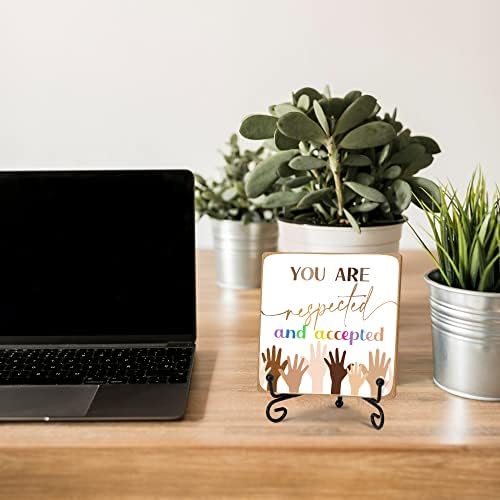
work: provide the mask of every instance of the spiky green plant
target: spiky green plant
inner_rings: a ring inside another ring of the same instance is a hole
[[[330,97],[329,89],[323,93],[311,88],[304,88],[292,94],[292,101],[271,106],[268,115],[251,115],[243,120],[239,131],[246,139],[271,140],[277,151],[249,175],[246,182],[246,192],[260,207],[277,208],[285,219],[320,225],[351,225],[357,229],[361,226],[375,225],[403,221],[403,213],[418,196],[431,204],[435,203],[438,189],[434,182],[414,175],[432,163],[434,155],[440,152],[438,144],[429,137],[412,135],[396,118],[396,112],[379,117],[380,107],[375,98],[353,90],[342,97]],[[279,184],[279,192],[265,195],[273,184]]]
[[[440,190],[440,209],[436,212],[423,201],[420,202],[431,229],[430,235],[437,247],[437,257],[429,248],[413,227],[413,231],[424,248],[434,261],[439,271],[442,283],[456,288],[486,292],[500,292],[500,193],[498,186],[491,202],[489,198],[483,173],[475,171],[469,183],[464,200],[461,201],[455,189],[449,186],[442,186]]]
[[[216,219],[229,220],[240,220],[244,223],[266,221],[272,220],[275,215],[274,210],[269,209],[258,206],[249,199],[245,191],[244,182],[246,177],[268,154],[263,146],[255,150],[240,150],[237,134],[232,134],[228,143],[229,153],[222,153],[225,162],[222,180],[207,180],[199,174],[195,174],[195,208],[200,218],[206,215]],[[269,192],[275,188],[271,186]]]

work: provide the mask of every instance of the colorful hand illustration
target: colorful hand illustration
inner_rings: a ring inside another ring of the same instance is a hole
[[[259,364],[259,382],[261,387],[267,390],[268,390],[268,382],[266,378],[267,374],[269,373],[269,369],[266,370],[266,363],[264,354],[262,353],[263,362]]]
[[[367,370],[365,365],[358,363],[353,363],[348,366],[348,377],[351,388],[351,395],[359,395],[359,390],[361,386],[365,381],[367,376]]]
[[[286,374],[280,367],[279,372],[288,386],[290,393],[299,393],[300,384],[304,374],[307,370],[309,366],[307,365],[303,367],[305,359],[301,357],[300,364],[298,360],[298,356],[296,353],[293,364],[291,362],[290,357],[287,357],[287,362],[288,370]]]
[[[280,370],[284,370],[288,364],[288,360],[285,360],[282,364],[281,360],[282,350],[280,347],[276,353],[276,348],[274,345],[271,352],[267,347],[266,354],[262,353],[262,359],[265,364],[265,371],[273,376],[273,383],[272,381],[273,390],[276,391],[278,378],[281,376]]]
[[[385,351],[380,357],[380,352],[378,348],[375,352],[375,356],[371,351],[369,354],[369,363],[367,376],[367,380],[370,386],[371,393],[372,397],[377,395],[378,388],[376,384],[376,380],[381,377],[386,382],[386,376],[387,370],[391,361],[391,357],[386,360],[386,356]]]
[[[326,355],[327,344],[323,345],[318,340],[315,351],[313,343],[310,346],[309,373],[312,380],[312,393],[323,393],[323,382],[325,373],[327,368],[325,364],[324,359]]]
[[[394,379],[392,371],[391,365],[389,365],[386,376],[385,381],[383,388],[383,394],[387,394],[391,393],[393,385]]]
[[[331,390],[331,394],[340,394],[341,390],[341,382],[346,377],[347,371],[344,365],[346,352],[345,349],[340,360],[339,355],[339,351],[337,347],[335,350],[335,360],[330,350],[329,354],[330,360],[323,358],[328,367],[330,372],[330,376],[332,381]]]

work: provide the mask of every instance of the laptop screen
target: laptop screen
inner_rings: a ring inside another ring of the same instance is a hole
[[[29,336],[49,336],[68,337],[69,342],[79,336],[131,336],[143,338],[154,336],[179,336],[195,339],[195,273],[193,181],[191,172],[180,170],[154,170],[146,171],[0,172],[0,335],[4,337]]]

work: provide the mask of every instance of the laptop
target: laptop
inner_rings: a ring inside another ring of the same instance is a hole
[[[196,341],[194,206],[193,175],[187,170],[111,170],[107,171],[36,171],[0,172],[0,420],[169,420],[182,418],[186,408]]]

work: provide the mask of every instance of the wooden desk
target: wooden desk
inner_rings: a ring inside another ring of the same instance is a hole
[[[313,396],[289,401],[290,415],[280,425],[266,421],[264,409],[269,396],[256,391],[256,370],[259,311],[259,291],[234,291],[218,290],[214,284],[214,262],[211,253],[201,252],[199,258],[199,340],[190,402],[185,421],[169,423],[86,423],[0,424],[0,499],[155,498],[285,497],[404,498],[500,498],[500,404],[470,401],[449,395],[435,387],[432,382],[431,342],[426,288],[421,275],[432,265],[422,252],[405,253],[403,267],[398,396],[385,404],[386,424],[382,431],[376,432],[369,423],[370,407],[361,401],[347,399],[343,409],[335,409],[333,397]]]

